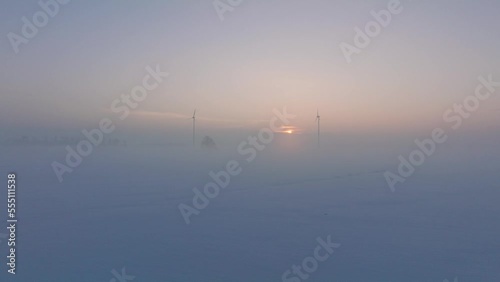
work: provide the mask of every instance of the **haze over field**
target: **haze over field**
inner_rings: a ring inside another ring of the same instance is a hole
[[[0,10],[1,25],[0,58],[0,180],[7,185],[0,195],[0,281],[73,282],[121,281],[230,282],[302,281],[389,282],[499,281],[500,187],[497,180],[500,167],[500,39],[498,35],[500,2],[494,1],[328,1],[324,0],[106,1],[27,0],[6,2]],[[6,188],[16,173],[16,231],[8,229],[13,190]]]

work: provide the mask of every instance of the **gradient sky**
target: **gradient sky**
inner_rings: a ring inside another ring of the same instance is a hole
[[[7,38],[9,32],[20,33],[22,16],[30,17],[40,9],[36,1],[6,1],[0,11],[2,39],[0,43],[1,72],[0,81],[0,126],[7,134],[17,130],[79,130],[94,126],[99,119],[108,115],[111,102],[141,82],[146,65],[159,65],[172,75],[141,104],[136,113],[120,125],[124,128],[186,128],[187,119],[196,107],[200,118],[210,128],[252,128],[271,117],[273,108],[287,107],[298,116],[294,125],[304,132],[315,132],[314,118],[317,107],[321,112],[324,130],[328,132],[428,131],[441,124],[443,111],[473,92],[479,75],[491,74],[500,80],[499,1],[402,1],[404,9],[351,64],[347,64],[339,47],[340,42],[352,43],[356,26],[362,27],[372,18],[370,11],[384,9],[389,1],[245,0],[220,22],[211,1],[182,0],[174,1],[73,1],[62,7],[60,12],[26,45],[21,45],[19,54],[15,54]],[[500,98],[494,97],[482,106],[471,123],[480,126],[497,124],[500,117]]]

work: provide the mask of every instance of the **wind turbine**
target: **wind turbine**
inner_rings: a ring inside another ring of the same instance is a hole
[[[193,147],[195,147],[195,130],[196,114],[196,110],[195,108],[193,115],[191,119],[192,119],[193,123],[193,134],[192,139],[193,143]]]
[[[320,118],[321,118],[319,114],[319,110],[317,110],[317,114],[316,119],[317,122],[318,132],[317,131],[318,137],[317,141],[318,143],[318,148],[320,145]]]

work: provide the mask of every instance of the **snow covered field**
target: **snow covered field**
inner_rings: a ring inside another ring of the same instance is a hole
[[[60,184],[50,166],[51,162],[65,155],[63,147],[2,147],[1,171],[15,170],[18,174],[18,263],[16,276],[8,276],[2,263],[1,281],[34,281],[38,282],[71,281],[121,281],[112,274],[123,270],[137,281],[211,281],[282,281],[283,273],[312,255],[318,243],[316,238],[331,238],[339,247],[309,275],[307,281],[334,282],[388,281],[440,282],[458,277],[458,281],[497,281],[500,277],[500,206],[500,186],[498,182],[499,154],[494,145],[471,146],[464,151],[466,144],[445,146],[392,194],[382,174],[397,165],[397,156],[406,150],[383,145],[367,146],[361,142],[357,144],[339,144],[336,151],[314,150],[292,152],[271,147],[259,153],[255,161],[248,163],[241,161],[242,174],[232,178],[230,184],[186,225],[177,206],[182,203],[192,203],[193,187],[202,187],[210,181],[209,172],[221,170],[229,160],[244,160],[232,149],[215,152],[202,152],[180,147],[137,147],[99,148]],[[305,281],[292,274],[287,281]],[[1,242],[1,254],[7,254],[7,246]],[[3,200],[0,205],[3,215],[7,205]]]
[[[498,34],[500,1],[323,0],[101,1],[27,0],[4,2],[0,10],[2,42],[0,58],[0,282],[500,282],[500,38]]]

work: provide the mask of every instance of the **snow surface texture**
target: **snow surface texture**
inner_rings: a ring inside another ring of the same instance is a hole
[[[118,272],[125,266],[127,274],[135,276],[133,281],[254,282],[280,281],[283,273],[312,254],[317,245],[316,238],[331,235],[333,241],[342,245],[306,280],[323,282],[398,281],[440,282],[458,277],[458,281],[500,281],[500,186],[498,179],[500,156],[494,144],[480,144],[468,145],[464,143],[444,146],[392,194],[383,176],[384,171],[396,168],[398,155],[410,152],[411,143],[397,147],[381,144],[339,144],[329,151],[312,149],[293,151],[271,147],[259,153],[255,161],[248,163],[233,149],[211,152],[164,146],[150,147],[135,146],[97,149],[72,174],[66,174],[64,182],[59,183],[50,166],[51,161],[64,159],[63,147],[1,147],[1,180],[5,183],[7,171],[15,171],[18,175],[18,256],[17,275],[6,274],[6,265],[2,263],[0,281],[67,282],[113,281],[112,269]],[[243,170],[198,216],[192,216],[190,225],[186,225],[178,209],[180,203],[191,204],[194,187],[202,188],[210,180],[208,172],[221,170],[230,159],[241,161]],[[4,263],[7,246],[4,239],[0,246]],[[2,199],[0,206],[3,219],[6,202]]]

